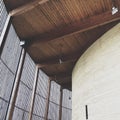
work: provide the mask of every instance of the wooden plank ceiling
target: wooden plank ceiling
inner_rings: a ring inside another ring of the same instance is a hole
[[[26,42],[25,46],[24,46],[32,58],[46,74],[59,83],[65,88],[71,89],[71,76],[72,70],[77,60],[91,44],[107,31],[119,22],[120,22],[120,11],[114,15],[111,14],[112,6],[118,7],[120,10],[120,0],[30,0],[4,0],[5,3],[12,17],[12,21],[18,34],[20,38]]]

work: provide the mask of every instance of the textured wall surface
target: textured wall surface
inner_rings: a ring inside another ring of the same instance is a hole
[[[17,36],[15,31],[12,25],[11,25],[6,36],[5,43],[3,47],[2,51],[0,55],[0,120],[4,120],[6,115],[8,106],[10,101],[10,97],[12,92],[12,90],[14,83],[16,73],[18,64],[19,63],[19,59],[21,54],[21,47],[19,45],[19,41],[20,43],[18,36]]]
[[[71,114],[71,109],[69,110],[70,105],[72,104],[68,101],[69,91],[65,92],[64,93],[64,105],[62,106],[60,104],[61,97],[60,88],[62,87],[55,82],[54,81],[50,82],[49,78],[44,72],[39,69],[37,80],[35,80],[36,66],[36,65],[29,55],[29,54],[25,52],[25,60],[23,57],[22,47],[20,45],[20,40],[12,24],[7,25],[8,20],[9,16],[7,14],[3,0],[0,0],[0,45],[1,43],[0,50],[0,120],[6,120],[6,115],[8,118],[9,112],[12,119],[13,120],[27,120],[29,119],[31,104],[32,100],[32,96],[35,92],[35,96],[32,114],[32,120],[45,120],[47,114],[45,113],[48,113],[48,120],[59,120],[60,114],[60,107],[62,108],[63,107],[64,108],[63,113],[65,110],[64,119],[61,120],[70,120],[68,116]],[[37,81],[37,85],[35,90],[34,87],[35,81]],[[16,104],[11,104],[14,100],[15,95],[16,96],[15,103]],[[13,113],[13,117],[10,111],[11,107],[15,109],[12,109]],[[50,89],[50,97],[49,94],[49,85],[51,86]],[[22,69],[22,73],[20,73],[20,68]],[[24,67],[22,67],[20,63],[22,63]],[[19,80],[19,75],[21,75]],[[17,89],[13,89],[16,88],[17,86]],[[20,61],[23,60],[22,62]],[[48,112],[47,110],[48,107]]]
[[[13,120],[17,120],[15,119],[21,120],[22,117],[22,120],[27,120],[29,116],[28,115],[30,114],[28,114],[30,110],[30,106],[32,94],[33,86],[34,82],[35,70],[35,64],[28,54],[26,54],[24,63],[22,73],[19,87],[16,101],[15,106],[15,108],[13,116]]]
[[[56,82],[52,81],[51,82],[50,97],[49,101],[50,99],[49,104],[48,119],[49,120],[59,120],[59,115],[60,101],[60,84],[59,86]]]
[[[119,24],[113,28],[96,41],[81,57],[78,61],[73,71],[72,78],[73,92],[72,96],[73,98],[72,111],[73,109],[72,116],[72,120],[86,120],[86,112],[85,107],[87,104],[88,108],[88,120],[120,120],[120,112],[119,108],[120,104],[120,24]]]
[[[63,90],[62,103],[62,118],[61,116],[62,120],[71,120],[72,118],[71,119],[72,113],[72,92],[66,89]]]
[[[0,0],[0,36],[4,27],[5,22],[7,18],[7,14],[8,15],[4,4],[3,0]]]
[[[45,112],[47,111],[45,111],[47,104],[48,89],[49,91],[48,87],[49,89],[49,78],[45,73],[40,70],[39,69],[38,78],[37,87],[35,95],[35,98],[33,111],[32,120],[44,120],[45,118]]]

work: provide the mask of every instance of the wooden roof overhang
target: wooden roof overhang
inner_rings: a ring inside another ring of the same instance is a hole
[[[71,76],[72,70],[75,64],[78,59],[91,44],[95,41],[107,31],[115,25],[120,22],[120,4],[120,0],[16,0],[4,0],[5,3],[9,12],[12,17],[12,21],[18,34],[21,39],[25,41],[25,46],[24,46],[32,58],[46,74],[55,80],[59,83],[65,88],[71,89]],[[112,15],[111,11],[113,6],[117,7],[119,10],[116,14]]]

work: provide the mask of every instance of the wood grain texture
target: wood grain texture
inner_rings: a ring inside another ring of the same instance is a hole
[[[112,1],[110,0],[98,0],[100,1],[92,0],[72,0],[74,1],[68,0],[50,0],[42,4],[36,4],[33,8],[29,9],[24,9],[27,11],[22,12],[18,15],[13,17],[12,21],[18,34],[21,39],[21,40],[25,40],[26,44],[25,46],[27,51],[35,62],[44,63],[44,65],[49,63],[56,63],[57,59],[62,58],[66,56],[71,54],[71,59],[73,55],[72,54],[77,53],[81,56],[89,46],[95,42],[98,38],[115,25],[120,22],[120,12],[119,12],[112,16],[111,12],[112,6]],[[58,73],[69,71],[69,68],[72,72],[73,66],[73,62],[68,63],[67,61],[65,65],[65,63],[60,66],[59,64],[55,66],[54,64],[52,69],[51,67],[52,65],[48,65],[43,68],[45,73],[49,75],[52,71],[55,76]],[[29,0],[18,0],[17,2],[14,0],[6,0],[5,2],[8,9],[12,10],[20,7],[33,2],[33,0],[27,1]],[[116,7],[120,8],[120,1],[116,0]]]
[[[31,100],[30,107],[29,116],[29,120],[32,120],[32,115],[34,107],[35,97],[36,90],[37,88],[38,78],[39,68],[36,66],[35,74],[34,79],[33,87]]]
[[[50,0],[35,0],[33,1],[28,3],[15,9],[11,11],[10,12],[10,16],[15,16],[20,15],[24,13],[29,11],[39,5],[46,3],[46,2]]]
[[[0,12],[1,10],[0,15],[0,49],[3,41],[4,36],[5,37],[6,30],[7,30],[10,19],[10,15],[8,15],[6,8],[3,1],[1,0],[0,5]]]
[[[13,113],[16,99],[17,97],[18,89],[20,81],[21,74],[24,61],[25,53],[26,53],[24,49],[22,49],[22,52],[20,58],[19,64],[16,75],[15,80],[15,81],[12,92],[10,102],[10,104],[8,108],[8,111],[6,119],[8,120],[12,120]]]
[[[66,37],[70,35],[71,35],[82,32],[98,27],[104,25],[115,21],[120,20],[120,14],[118,13],[113,16],[111,13],[111,10],[110,12],[102,13],[102,14],[87,18],[88,19],[85,19],[81,22],[75,22],[77,23],[70,25],[72,26],[62,28],[61,31],[55,31],[48,33],[43,34],[39,36],[35,36],[33,37],[27,38],[28,44],[27,42],[27,47],[32,44],[34,43],[38,44],[36,43],[43,42],[47,42],[49,41],[58,39]]]

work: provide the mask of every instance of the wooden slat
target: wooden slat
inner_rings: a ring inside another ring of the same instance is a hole
[[[58,83],[60,84],[69,82],[71,81],[69,81],[71,78],[72,75],[70,74],[64,73],[64,75],[60,75],[60,74],[54,77],[54,76],[49,77],[54,80]],[[69,80],[65,80],[64,82],[64,79],[69,79]]]
[[[25,53],[26,53],[24,49],[23,48],[22,52],[19,64],[17,73],[14,86],[11,98],[10,103],[8,110],[8,112],[6,120],[12,120],[13,113],[14,111],[15,102],[17,97],[18,89],[20,81],[20,79],[22,71],[24,61],[25,57]]]
[[[60,92],[61,90],[60,99],[60,105],[59,116],[59,120],[61,120],[62,116],[62,100],[63,92],[61,87]]]
[[[48,93],[46,106],[45,119],[46,120],[48,120],[48,116],[49,104],[50,94],[51,82],[51,78],[49,78],[49,82]]]
[[[45,60],[42,62],[36,61],[38,62],[36,62],[39,68],[41,68],[51,65],[58,64],[62,64],[70,62],[76,62],[79,57],[81,56],[82,52],[83,51],[79,51],[75,53],[71,53],[70,55],[61,56],[63,57],[59,59],[60,58],[47,59],[45,62]],[[61,63],[60,61],[61,59]]]
[[[33,1],[28,3],[28,4],[21,6],[20,7],[15,9],[10,12],[10,15],[13,16],[17,16],[29,11],[39,5],[41,5],[49,1],[50,0],[35,0]]]
[[[30,109],[29,116],[29,120],[32,120],[32,115],[34,106],[35,96],[36,91],[37,87],[38,76],[38,72],[39,70],[38,66],[36,66],[36,70],[34,80],[34,84],[32,94],[31,104]]]
[[[115,21],[120,20],[120,12],[119,12],[114,15],[111,14],[111,11],[109,11],[95,16],[93,16],[84,20],[77,22],[68,27],[66,27],[58,32],[58,31],[50,33],[46,33],[39,36],[38,34],[38,36],[34,36],[30,38],[28,38],[26,39],[27,43],[26,42],[26,47],[28,47],[33,44],[36,43],[36,44],[42,42],[47,42],[49,41],[58,39],[66,37],[70,35],[77,34],[75,33],[80,33],[94,28],[107,24]]]
[[[60,64],[71,62],[76,62],[78,60],[76,59],[72,58],[74,59],[65,60],[67,61],[62,61],[62,63],[60,63],[59,58],[58,60],[48,61],[47,61],[44,63],[37,64],[39,68],[43,68],[50,65]]]
[[[0,37],[0,48],[1,48],[3,40],[7,30],[9,22],[10,22],[10,18],[11,18],[9,14],[6,20],[5,24]]]

